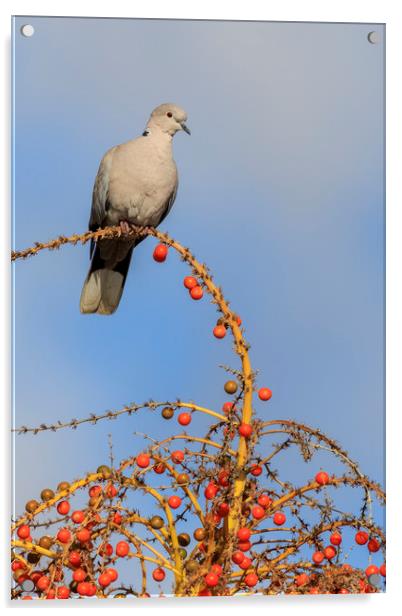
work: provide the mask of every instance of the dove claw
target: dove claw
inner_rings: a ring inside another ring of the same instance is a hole
[[[123,221],[120,221],[119,225],[122,233],[128,235],[131,229],[130,224],[125,220],[121,220]]]

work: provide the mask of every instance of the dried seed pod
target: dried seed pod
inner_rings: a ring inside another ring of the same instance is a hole
[[[150,524],[153,529],[160,529],[164,526],[164,522],[162,518],[160,516],[154,515],[150,520]]]
[[[230,380],[225,383],[224,388],[225,392],[231,395],[236,393],[236,392],[238,388],[238,384],[234,380]]]
[[[105,465],[102,465],[97,468],[97,473],[101,473],[103,477],[103,478],[107,479],[111,477],[112,472],[110,468],[109,467]]]
[[[55,494],[54,491],[48,488],[46,488],[42,490],[40,495],[42,500],[42,501],[46,502],[54,498]]]
[[[33,499],[26,503],[25,508],[28,513],[32,513],[39,507],[39,503],[35,500]]]
[[[182,533],[178,535],[178,541],[180,546],[185,547],[189,545],[191,540],[190,535],[187,533]]]
[[[168,420],[172,418],[174,414],[174,409],[170,407],[164,407],[161,414],[163,418]]]
[[[194,532],[193,534],[194,538],[198,541],[202,541],[204,540],[206,536],[206,532],[204,528],[197,528]]]

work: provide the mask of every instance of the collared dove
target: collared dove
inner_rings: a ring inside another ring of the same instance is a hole
[[[157,227],[168,214],[175,200],[178,184],[177,168],[172,153],[172,139],[177,131],[182,130],[190,134],[186,125],[187,115],[185,111],[176,105],[168,103],[159,106],[153,110],[142,136],[111,148],[102,158],[94,184],[89,229],[93,230],[111,225],[120,225],[123,233],[120,238],[99,240],[91,243],[91,265],[81,293],[80,307],[81,313],[111,314],[117,309],[123,290],[133,250],[143,237],[138,239],[126,235],[130,224]]]

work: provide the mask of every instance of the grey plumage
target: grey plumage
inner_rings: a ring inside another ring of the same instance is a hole
[[[88,229],[93,230],[111,225],[124,225],[129,223],[141,226],[158,226],[170,211],[176,197],[178,182],[177,170],[172,151],[172,139],[175,133],[180,130],[189,131],[185,124],[187,116],[184,110],[173,104],[163,104],[156,108],[152,113],[142,136],[112,148],[103,156],[94,185],[91,212]],[[91,265],[81,293],[80,308],[82,313],[112,314],[119,305],[132,255],[133,249],[141,240],[123,234],[120,238],[111,240],[99,240],[91,244]]]

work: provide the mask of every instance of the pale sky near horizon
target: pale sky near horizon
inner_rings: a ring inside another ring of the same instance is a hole
[[[14,231],[16,248],[87,229],[92,187],[100,159],[108,148],[142,133],[151,110],[161,102],[173,101],[186,109],[192,135],[178,134],[173,143],[180,179],[177,201],[162,227],[207,263],[244,324],[259,385],[267,385],[275,392],[269,404],[256,403],[256,411],[265,418],[292,418],[319,428],[342,444],[366,473],[384,485],[384,227],[385,223],[384,130],[384,26],[369,24],[332,24],[56,18],[29,18],[35,29],[34,37],[24,39],[18,30],[28,19],[19,16],[14,22],[15,95],[14,104]],[[15,426],[76,418],[148,399],[188,399],[217,409],[225,399],[222,386],[226,378],[218,364],[236,365],[228,340],[217,342],[211,334],[216,312],[207,301],[189,302],[181,283],[188,270],[173,253],[162,267],[152,261],[153,241],[146,240],[136,249],[121,304],[113,318],[80,315],[79,296],[88,266],[88,247],[66,247],[15,264]],[[93,427],[15,438],[15,493],[18,512],[46,486],[74,478],[108,460],[107,434],[112,433],[116,459],[123,459],[136,449],[134,419],[125,417]],[[158,438],[173,426],[142,412],[139,430]],[[290,456],[283,473],[302,473]],[[367,41],[367,34],[375,28],[381,39],[375,46]],[[193,427],[206,428],[205,420],[197,419]]]

